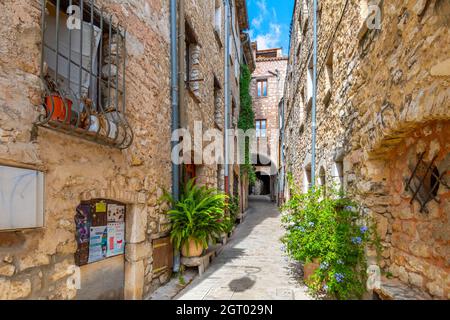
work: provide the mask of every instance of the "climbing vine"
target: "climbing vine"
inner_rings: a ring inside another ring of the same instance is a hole
[[[251,74],[249,69],[247,65],[241,65],[240,90],[240,106],[241,104],[239,119],[238,124],[238,128],[244,130],[244,131],[255,128],[255,119],[254,112],[252,106],[252,98],[250,94]],[[256,174],[253,166],[250,161],[249,146],[250,141],[246,137],[245,146],[245,163],[241,167],[241,172],[247,172],[249,177],[249,181],[251,185],[254,185],[256,178]]]

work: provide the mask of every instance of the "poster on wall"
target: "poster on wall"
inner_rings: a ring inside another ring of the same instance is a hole
[[[122,254],[124,254],[125,242],[125,223],[121,222],[109,222],[107,229],[108,238],[107,247],[107,257],[110,257]]]
[[[125,254],[125,235],[126,205],[118,202],[102,199],[94,199],[96,200],[84,201],[76,208],[74,219],[75,220],[77,249],[74,256],[76,265],[81,266],[91,263],[97,262],[115,256]]]
[[[107,237],[108,239],[107,230],[107,226],[102,226],[98,227],[90,227],[89,256],[88,263],[99,261],[105,259],[107,256]]]
[[[124,205],[114,204],[110,204],[112,203],[108,204],[107,210],[108,222],[124,222],[125,220],[125,207]]]
[[[77,243],[81,244],[84,243],[88,243],[89,241],[90,229],[90,206],[86,204],[82,204],[77,207],[76,212],[75,220],[76,230],[76,237]]]
[[[98,201],[100,202],[96,202],[93,206],[92,223],[91,225],[94,226],[102,227],[107,225],[107,204],[103,201]]]
[[[90,205],[86,204],[81,204],[76,210],[75,220],[76,232],[76,240],[78,245],[77,250],[75,254],[75,261],[78,266],[84,265],[88,263],[89,255],[90,228]]]

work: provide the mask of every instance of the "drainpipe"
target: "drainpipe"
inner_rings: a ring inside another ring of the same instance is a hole
[[[178,73],[177,42],[177,0],[170,0],[170,33],[171,41],[170,45],[171,65],[171,86],[172,120],[171,126],[172,132],[179,128],[179,106],[178,95],[179,91],[178,84]],[[179,196],[179,165],[172,163],[172,195],[174,200],[178,202]],[[180,266],[180,254],[178,250],[174,250],[174,262],[173,271],[178,273]],[[176,146],[177,142],[175,141],[171,141],[172,149]]]
[[[186,36],[185,27],[185,0],[178,0],[178,15],[179,19],[178,26],[178,57],[179,61],[178,65],[179,69],[178,76],[179,74],[179,107],[180,113],[179,117],[180,127],[187,128],[187,109],[185,106],[186,102],[185,97],[186,92],[185,87],[186,86],[185,81],[186,76],[185,73],[186,68],[185,63],[185,59],[186,45],[185,40]]]
[[[230,94],[229,77],[229,60],[230,46],[229,48],[230,40],[229,28],[230,16],[230,7],[229,0],[224,0],[225,16],[225,39],[224,54],[225,58],[224,65],[224,75],[225,81],[224,85],[225,103],[224,131],[224,171],[225,193],[229,194],[230,187],[229,180],[229,137],[228,133],[229,125]]]
[[[318,48],[317,29],[317,0],[313,0],[313,16],[314,14],[313,23],[313,86],[312,109],[312,143],[311,141],[312,146],[311,157],[312,157],[311,162],[311,175],[312,187],[314,188],[315,184],[316,158],[316,113],[317,91],[317,52]]]

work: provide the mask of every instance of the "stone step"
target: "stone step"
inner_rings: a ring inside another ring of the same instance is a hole
[[[379,289],[374,289],[374,292],[383,300],[432,300],[431,296],[423,292],[404,283],[397,279],[390,279],[383,277],[381,280],[381,284]]]

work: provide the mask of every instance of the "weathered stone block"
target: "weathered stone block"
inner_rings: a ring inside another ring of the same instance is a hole
[[[409,283],[420,288],[422,288],[423,284],[423,277],[421,275],[414,273],[408,273],[409,279]]]
[[[413,11],[419,16],[423,14],[425,10],[426,6],[428,2],[428,0],[417,0],[416,3],[413,8]]]
[[[14,300],[18,299],[25,298],[31,293],[31,281],[28,279],[20,281],[13,281],[5,279],[0,278],[0,300]]]
[[[0,266],[0,276],[12,277],[10,276],[14,275],[15,270],[15,266],[13,265],[7,264],[9,265]]]
[[[446,77],[450,76],[450,59],[448,59],[446,60],[441,62],[431,68],[431,72],[430,72],[432,76],[439,76]]]
[[[46,265],[50,264],[50,256],[40,253],[36,253],[34,254],[30,254],[19,258],[18,261],[18,271],[20,271],[21,272],[30,268]]]
[[[437,281],[435,282],[431,282],[427,284],[427,287],[432,295],[437,297],[439,298],[443,298],[444,296],[444,290],[441,283]]]
[[[417,256],[427,258],[431,257],[432,253],[432,247],[431,247],[428,245],[421,242],[412,242],[409,247],[411,252],[411,253]]]
[[[137,300],[141,299],[143,295],[144,277],[144,271],[145,273],[144,265],[144,261],[140,261],[134,262],[125,261],[125,281],[124,296],[126,300]]]
[[[57,263],[54,265],[53,272],[50,278],[53,281],[57,281],[63,278],[72,274],[73,274],[75,265],[70,261],[68,260],[64,260],[63,262]]]
[[[127,215],[126,224],[126,243],[139,243],[144,241],[146,232],[147,222],[147,207],[144,205],[133,205],[129,211]]]
[[[377,232],[381,239],[384,240],[386,237],[388,231],[388,227],[389,223],[387,218],[383,216],[379,215],[376,215],[375,217],[377,224]]]
[[[141,242],[143,243],[136,244],[130,243],[126,245],[126,252],[125,256],[127,260],[127,261],[134,262],[150,257],[152,254],[152,247],[150,243],[146,242]]]
[[[401,281],[406,283],[408,282],[408,278],[409,278],[408,274],[406,270],[403,266],[400,266],[398,270],[398,275]]]

